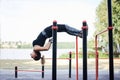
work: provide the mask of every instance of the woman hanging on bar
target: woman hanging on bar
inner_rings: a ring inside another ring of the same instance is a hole
[[[49,50],[50,47],[52,42],[52,25],[47,27],[46,27],[38,36],[33,42],[33,51],[30,55],[32,56],[30,57],[37,61],[38,60],[41,58],[41,54],[40,51],[45,51]],[[57,32],[65,32],[71,35],[76,36],[80,36],[78,37],[82,38],[82,30],[79,30],[69,26],[65,24],[57,24],[58,28]],[[45,45],[44,45],[47,38],[49,38],[49,40],[47,44]]]

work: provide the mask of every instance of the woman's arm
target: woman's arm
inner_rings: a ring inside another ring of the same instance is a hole
[[[42,47],[43,46],[35,45],[34,47],[34,51],[45,51],[49,50],[52,42],[51,38],[46,45]]]

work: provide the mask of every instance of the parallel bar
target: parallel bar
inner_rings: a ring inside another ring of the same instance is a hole
[[[53,48],[52,52],[53,50],[52,54],[53,52],[52,57],[52,80],[57,80],[57,74],[56,76],[57,72],[57,60],[56,62],[57,54],[57,30],[58,26],[57,28],[57,22],[55,21],[53,21],[52,31],[53,41],[53,46],[52,50]]]
[[[114,68],[113,55],[113,38],[112,29],[109,29],[108,33],[109,37],[109,80],[114,80]],[[107,0],[108,8],[108,27],[111,28],[112,28],[112,1],[111,0]]]
[[[87,25],[86,21],[83,21],[83,28],[82,26],[83,32],[83,80],[87,80]]]
[[[42,71],[36,70],[18,70],[18,68],[19,67],[15,66],[15,78],[18,78],[18,72],[42,72],[42,78],[44,78],[44,65],[42,65]]]

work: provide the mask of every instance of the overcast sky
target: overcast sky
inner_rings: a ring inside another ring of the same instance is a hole
[[[93,24],[95,20],[95,12],[96,8],[100,2],[102,0],[0,0],[0,24],[1,30],[0,28],[1,40],[4,41],[21,41],[32,42],[44,28],[52,24],[53,20],[58,20],[56,21],[60,24],[67,24],[72,27],[79,29],[81,29],[82,25],[82,21],[85,20],[88,22],[89,28],[89,36],[87,37],[91,38],[91,34],[92,36],[95,29]],[[74,41],[75,38],[65,33],[58,33],[58,41]]]

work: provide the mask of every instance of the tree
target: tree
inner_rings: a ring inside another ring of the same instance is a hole
[[[120,51],[120,0],[112,0],[112,14],[113,26],[114,30],[113,28],[113,33],[114,47],[114,53],[120,53],[119,49]],[[95,23],[96,29],[95,34],[98,32],[100,32],[104,30],[105,29],[107,29],[108,25],[108,21],[107,8],[108,10],[107,5],[107,0],[102,0],[102,1],[99,5],[96,10],[96,14],[97,18],[96,16],[96,22]],[[106,34],[99,35],[102,37],[102,41],[105,43],[104,46],[107,45],[107,41],[108,39],[107,34]]]
[[[114,3],[113,8],[113,19],[114,33],[114,43],[115,49],[115,53],[119,52],[120,54],[119,49],[120,51],[120,0],[113,0],[113,5]]]

